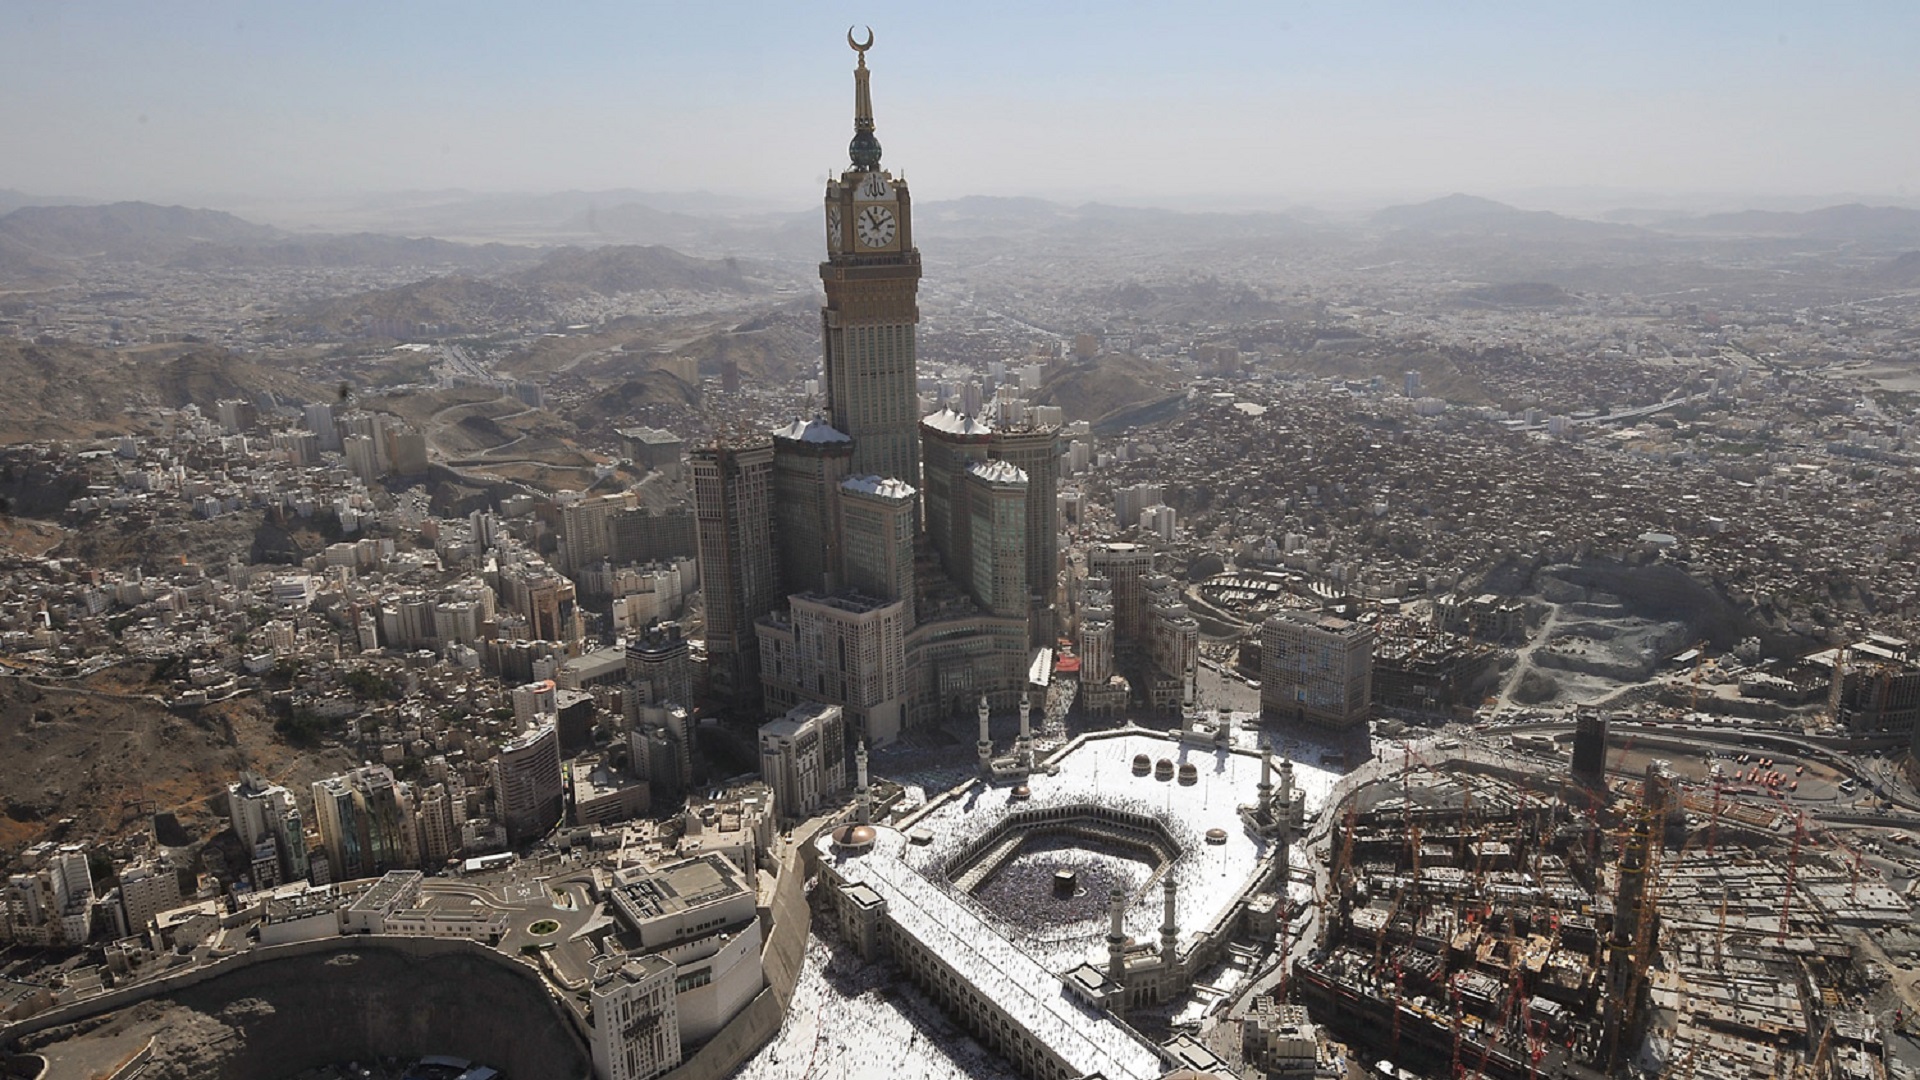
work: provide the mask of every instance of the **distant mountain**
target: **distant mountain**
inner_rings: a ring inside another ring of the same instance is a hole
[[[430,238],[403,237],[369,233],[333,235],[289,236],[266,243],[242,245],[196,245],[168,258],[168,266],[209,269],[254,266],[455,267],[480,270],[523,266],[538,260],[542,249],[495,243],[471,245]]]
[[[396,287],[322,300],[284,319],[283,327],[295,333],[328,339],[402,339],[424,333],[462,333],[512,324],[548,321],[556,317],[557,303],[590,295],[614,296],[630,293],[677,290],[753,294],[766,288],[746,275],[738,261],[698,259],[664,247],[620,247],[591,249],[563,248],[548,254],[535,265],[484,278],[461,273],[431,277]],[[476,249],[445,245],[460,250],[498,249],[509,254],[526,250],[495,245]],[[427,246],[422,251],[437,251],[441,241],[403,241]],[[370,237],[368,243],[395,238]]]
[[[202,244],[231,245],[269,242],[279,235],[276,230],[218,211],[130,202],[80,207],[26,207],[0,217],[0,233],[45,255],[60,257],[137,259],[171,255],[186,248]]]
[[[32,256],[43,275],[78,260],[101,259],[203,269],[272,266],[453,266],[478,269],[524,264],[538,257],[538,250],[494,244],[479,246],[375,234],[291,234],[220,211],[133,202],[91,206],[27,206],[0,217],[0,276]]]
[[[1904,242],[1920,240],[1920,210],[1897,207],[1873,207],[1855,203],[1802,212],[1753,210],[1700,216],[1669,221],[1661,227],[1673,231],[1691,233],[1792,236],[1844,242]]]
[[[1131,207],[1093,202],[1072,206],[1036,198],[971,196],[959,199],[921,203],[914,206],[916,237],[943,238],[1044,235],[1070,239],[1082,238],[1125,239],[1165,242],[1228,240],[1257,236],[1297,235],[1309,227],[1293,215],[1264,212],[1233,213],[1191,212],[1149,207]]]
[[[737,259],[700,259],[658,246],[615,246],[592,249],[568,247],[552,252],[536,265],[513,275],[510,280],[519,285],[566,297],[592,293],[607,295],[648,291],[678,290],[747,292],[753,289]]]
[[[1525,239],[1574,240],[1622,238],[1645,234],[1634,226],[1591,221],[1567,217],[1548,211],[1526,211],[1493,200],[1457,193],[1423,203],[1388,207],[1372,215],[1371,222],[1377,226],[1416,232],[1491,235]]]
[[[36,206],[65,206],[88,205],[93,201],[78,198],[35,195],[8,188],[0,188],[0,215],[6,214],[23,207]]]
[[[649,192],[632,189],[491,194],[459,190],[401,192],[362,199],[349,206],[333,208],[324,215],[327,220],[376,231],[465,235],[525,234],[530,232],[581,231],[590,215],[636,206],[667,214],[730,215],[768,209],[740,199],[703,192]]]

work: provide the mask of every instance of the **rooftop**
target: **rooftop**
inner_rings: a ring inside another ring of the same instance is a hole
[[[920,418],[922,425],[947,434],[965,436],[984,436],[991,433],[992,427],[986,420],[957,412],[948,407]]]
[[[843,481],[841,486],[842,490],[900,500],[911,499],[916,493],[916,489],[904,481],[894,478],[885,478],[875,475],[850,477]]]
[[[836,429],[821,416],[817,414],[810,420],[795,419],[790,423],[772,429],[772,435],[777,439],[814,443],[852,443],[852,438]]]
[[[1025,471],[1005,460],[990,460],[971,463],[968,467],[968,472],[988,482],[998,484],[1024,484],[1028,482],[1028,476]]]
[[[693,909],[749,891],[732,865],[720,854],[709,854],[647,872],[619,887],[617,891],[640,916],[649,919]]]

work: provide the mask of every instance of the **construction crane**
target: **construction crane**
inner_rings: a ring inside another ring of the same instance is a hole
[[[1777,944],[1784,945],[1789,927],[1792,898],[1796,880],[1797,866],[1801,845],[1806,831],[1803,817],[1796,811],[1795,818],[1795,830],[1790,846],[1785,888],[1783,892],[1780,922],[1777,937]]]

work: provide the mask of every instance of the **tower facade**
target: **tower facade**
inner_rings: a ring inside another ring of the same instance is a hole
[[[754,621],[774,609],[780,596],[773,538],[773,447],[771,438],[716,443],[691,454],[701,581],[704,592],[710,691],[715,698],[735,705],[758,705],[758,649],[754,639]]]
[[[1005,461],[989,461],[972,464],[967,472],[965,484],[971,524],[970,557],[970,591],[982,608],[1001,617],[1027,617],[1026,514],[1028,482],[1025,472]]]
[[[550,720],[530,727],[503,744],[491,764],[492,783],[497,811],[512,843],[520,843],[543,836],[559,822],[564,810],[564,793],[557,725]]]
[[[1108,581],[1118,649],[1124,651],[1144,651],[1149,645],[1150,614],[1147,602],[1146,578],[1151,572],[1154,552],[1144,545],[1124,542],[1095,544],[1089,551],[1089,575],[1103,577]]]
[[[1056,492],[1059,464],[1058,425],[1036,422],[1030,409],[1018,424],[999,424],[990,436],[989,455],[1018,467],[1028,478],[1025,520],[1026,577],[1031,599],[1030,625],[1031,645],[1048,645],[1055,639],[1053,611],[1059,555]]]
[[[1371,625],[1311,612],[1287,610],[1270,617],[1262,626],[1261,697],[1263,715],[1275,719],[1293,719],[1335,730],[1364,729],[1371,715],[1371,685],[1375,631]]]
[[[964,480],[971,465],[988,459],[992,428],[976,417],[943,409],[921,419],[920,428],[925,459],[922,480],[924,492],[925,526],[929,541],[950,573],[958,577],[970,573],[971,557],[970,539],[971,521]]]
[[[921,274],[920,255],[913,245],[910,200],[906,183],[881,168],[881,148],[875,133],[865,54],[872,37],[865,46],[855,46],[860,55],[855,74],[855,134],[849,148],[850,166],[836,179],[828,181],[824,200],[828,259],[819,265],[827,299],[822,315],[826,394],[831,425],[854,440],[853,474],[898,478],[913,483],[919,475],[917,372],[916,368],[917,284]]]
[[[915,489],[901,480],[871,476],[851,478],[843,482],[840,489],[842,533],[840,546],[845,587],[889,601],[905,602],[910,624],[914,607],[914,525]]]
[[[782,595],[799,592],[836,589],[839,566],[838,544],[840,536],[838,486],[846,477],[855,446],[849,438],[818,416],[809,421],[796,420],[773,431],[774,467],[774,514]]]

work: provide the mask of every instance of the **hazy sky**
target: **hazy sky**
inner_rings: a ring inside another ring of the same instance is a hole
[[[1032,3],[556,3],[0,2],[0,187],[102,198],[284,197],[454,187],[488,191],[630,188],[746,194],[804,206],[829,170],[844,165],[852,102],[847,23],[874,24],[874,97],[886,165],[906,171],[921,199],[988,193],[1197,204],[1590,187],[1636,192],[1849,193],[1920,200],[1920,3],[1615,2],[1379,3],[1283,0],[1222,4]]]

